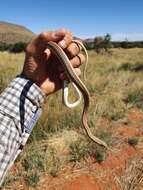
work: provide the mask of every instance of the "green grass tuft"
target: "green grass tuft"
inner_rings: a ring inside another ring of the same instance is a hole
[[[136,146],[139,142],[139,137],[135,136],[134,137],[130,137],[128,140],[128,144],[132,146]]]

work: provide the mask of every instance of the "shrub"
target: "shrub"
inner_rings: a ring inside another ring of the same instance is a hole
[[[134,137],[130,137],[128,140],[128,145],[129,143],[132,147],[133,146],[137,145],[139,141],[139,137],[135,136]]]
[[[19,53],[24,51],[27,45],[27,44],[23,42],[20,42],[15,44],[8,50],[12,53]]]
[[[12,44],[0,43],[0,51],[8,51],[14,46]]]
[[[130,106],[134,106],[138,108],[143,109],[143,87],[139,87],[137,86],[134,88],[129,88],[129,91],[128,89],[127,94],[124,100],[125,102],[126,103],[132,105]]]
[[[74,142],[70,145],[71,155],[70,161],[79,162],[82,160],[83,160],[88,157],[91,156],[99,163],[103,162],[105,160],[106,156],[106,150],[102,147],[92,142],[88,142],[82,139],[78,139],[78,140]]]
[[[80,139],[78,139],[78,140],[72,143],[71,143],[70,147],[70,151],[71,155],[70,161],[78,162],[83,159],[85,159],[85,158],[89,152],[87,145],[88,144],[84,141]]]

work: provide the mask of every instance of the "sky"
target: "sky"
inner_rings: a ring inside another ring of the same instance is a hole
[[[113,40],[125,40],[126,38],[129,40],[143,40],[143,0],[81,0],[42,0],[22,0],[24,1],[16,0],[0,0],[0,21],[4,21],[13,23],[23,25],[37,34],[43,31],[56,30],[62,27],[68,28],[71,32],[72,31],[74,36],[79,37],[84,39],[107,34],[107,33],[111,34]]]

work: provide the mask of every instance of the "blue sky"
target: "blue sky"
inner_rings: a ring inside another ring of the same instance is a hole
[[[126,37],[130,40],[143,40],[143,0],[81,0],[69,0],[71,1],[63,0],[26,0],[22,1],[18,0],[0,0],[0,21],[5,21],[23,25],[27,27],[31,30],[36,33],[40,33],[42,31],[50,30],[54,30],[63,27],[65,27],[71,30],[75,36],[83,38],[87,38],[94,37],[98,35],[104,35],[109,32],[112,36],[113,40],[124,40]]]

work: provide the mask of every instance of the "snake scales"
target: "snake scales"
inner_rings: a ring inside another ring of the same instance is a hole
[[[49,48],[54,55],[58,58],[64,69],[70,81],[72,81],[77,87],[81,92],[84,100],[84,103],[82,115],[82,123],[85,130],[88,136],[91,140],[99,145],[100,145],[108,149],[108,145],[103,141],[100,139],[96,137],[92,134],[88,125],[87,116],[88,109],[89,107],[90,99],[89,92],[85,85],[84,84],[81,80],[75,73],[69,59],[61,47],[59,47],[57,43],[51,41],[47,43],[47,48]],[[85,48],[82,43],[77,40],[73,40],[73,42],[74,42],[83,48],[84,52],[85,50],[86,57],[87,59],[87,52]]]

